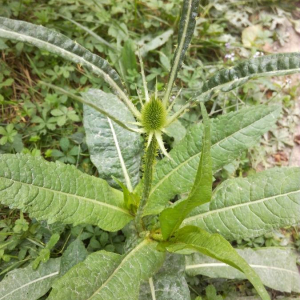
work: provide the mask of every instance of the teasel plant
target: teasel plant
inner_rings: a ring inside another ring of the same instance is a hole
[[[47,273],[48,267],[36,270],[41,274],[38,280],[30,265],[12,276],[21,276],[20,280],[5,279],[0,285],[0,300],[21,290],[18,284],[22,281],[22,287],[31,287],[26,292],[32,300],[37,299],[51,290],[48,300],[69,300],[103,299],[107,300],[150,299],[155,300],[178,299],[189,300],[190,294],[184,276],[185,262],[181,255],[187,255],[187,270],[194,270],[193,275],[201,274],[201,264],[209,257],[211,265],[218,261],[228,265],[251,282],[262,299],[269,300],[270,296],[264,286],[276,287],[279,283],[270,282],[270,278],[249,266],[247,254],[242,255],[228,242],[240,238],[250,238],[277,228],[293,225],[300,221],[300,168],[276,168],[245,178],[228,179],[212,192],[213,174],[238,157],[240,153],[255,145],[262,134],[266,133],[279,117],[281,108],[275,105],[248,108],[213,119],[208,118],[205,102],[212,99],[215,93],[226,92],[239,87],[252,78],[292,74],[300,71],[300,53],[292,53],[261,56],[239,63],[232,67],[220,70],[203,83],[200,89],[192,92],[186,104],[172,115],[172,108],[181,92],[173,93],[174,84],[192,38],[199,8],[199,0],[184,0],[179,25],[178,38],[167,85],[161,97],[156,90],[152,93],[148,91],[143,61],[140,57],[143,92],[135,106],[118,73],[101,57],[92,53],[67,37],[55,31],[28,23],[0,17],[0,38],[28,43],[80,65],[103,79],[115,94],[106,93],[98,89],[89,89],[79,95],[45,82],[39,83],[62,93],[83,104],[84,126],[91,159],[97,168],[100,178],[82,173],[73,166],[47,162],[41,158],[34,158],[29,155],[0,154],[0,200],[2,204],[20,209],[36,219],[75,225],[88,224],[97,226],[104,230],[114,232],[125,228],[129,236],[126,253],[122,255],[101,251],[94,252],[68,268],[64,255],[53,263],[53,273]],[[168,127],[194,105],[201,105],[202,123],[191,126],[184,140],[168,152],[164,144],[164,136],[168,131]],[[286,271],[293,274],[293,282],[299,281],[294,266]],[[141,180],[139,172],[143,156],[143,175]],[[158,160],[156,154],[160,151],[165,158]],[[177,195],[183,195],[179,201],[172,202]],[[43,288],[35,289],[37,280]],[[115,149],[110,153],[105,152],[108,147]],[[170,282],[175,286],[169,290]]]

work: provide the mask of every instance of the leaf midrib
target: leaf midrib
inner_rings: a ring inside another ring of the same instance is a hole
[[[134,191],[133,190],[129,174],[123,157],[119,144],[118,138],[112,122],[108,116],[107,118],[108,122],[111,130],[113,139],[116,149],[119,160],[122,170],[123,174],[126,184],[127,187],[129,191],[130,192]]]
[[[186,265],[186,270],[197,269],[197,268],[216,267],[227,267],[234,268],[224,263],[202,263],[204,264],[200,264]],[[263,265],[249,264],[249,266],[253,268],[268,269],[276,270],[278,271],[291,273],[295,275],[299,275],[299,273],[294,271],[278,267]],[[243,274],[242,271],[241,274]]]
[[[84,59],[80,56],[71,52],[68,51],[55,45],[40,39],[38,39],[26,34],[20,34],[16,33],[11,30],[6,30],[2,28],[0,28],[0,32],[2,31],[12,35],[16,37],[20,36],[22,37],[23,36],[28,38],[39,43],[45,44],[53,48],[57,48],[61,51],[67,54],[77,58],[82,61],[93,69],[97,69],[102,75],[104,79],[105,77],[111,86],[113,86],[122,96],[122,98],[124,93],[111,77],[105,72],[101,69],[95,65]]]
[[[113,206],[113,205],[102,202],[82,196],[77,195],[64,192],[47,188],[32,184],[22,182],[22,181],[15,180],[10,178],[5,178],[7,177],[0,176],[0,178],[7,179],[5,180],[11,181],[14,183],[18,183],[24,185],[33,187],[50,192],[59,194],[67,196],[76,198],[102,206],[108,207],[108,208],[119,211],[128,215],[132,217],[132,216],[128,211],[117,206]],[[1,193],[1,189],[0,191]]]
[[[145,246],[151,242],[150,240],[146,240],[146,239],[139,244],[130,252],[124,257],[118,266],[113,272],[101,286],[99,289],[98,289],[88,298],[85,300],[89,300],[98,295],[101,290],[102,289],[110,282],[115,275],[130,258],[141,248]]]
[[[169,173],[162,178],[162,180],[158,181],[151,191],[149,197],[150,198],[151,196],[162,183],[166,180],[174,173],[179,169],[188,163],[188,162],[196,157],[201,155],[202,151],[200,151],[200,152],[190,157],[182,163],[177,166],[177,167],[172,169]],[[228,139],[239,132],[240,132],[252,126],[258,122],[260,122],[265,118],[269,117],[273,114],[275,110],[274,110],[270,113],[269,113],[258,120],[252,123],[247,126],[232,133],[231,135],[227,136],[211,146],[211,148],[212,148],[218,145],[222,142]]]
[[[0,298],[0,300],[4,299],[8,296],[9,296],[19,290],[25,288],[25,287],[40,281],[47,278],[55,276],[59,274],[59,271],[58,271],[51,273],[42,277],[38,278],[23,285],[15,289],[9,293]]]
[[[300,68],[296,68],[292,69],[289,69],[266,72],[253,74],[244,77],[240,77],[238,78],[219,85],[217,85],[207,90],[200,94],[195,97],[197,99],[202,97],[214,90],[217,89],[222,89],[222,88],[237,82],[242,81],[246,79],[252,79],[256,77],[263,77],[270,76],[275,75],[273,76],[287,75],[287,71],[289,73],[295,73],[299,72]]]
[[[26,41],[31,40],[42,44],[49,45],[50,47],[58,49],[64,53],[72,57],[75,57],[80,61],[89,66],[90,66],[93,71],[97,70],[101,75],[104,80],[105,81],[115,90],[120,97],[125,103],[131,111],[136,117],[140,117],[140,113],[136,108],[134,105],[126,95],[122,89],[110,75],[99,67],[88,61],[84,59],[80,56],[57,46],[58,45],[52,44],[50,43],[40,39],[38,39],[27,34],[21,34],[16,33],[11,29],[6,30],[2,28],[0,28],[0,32],[3,32],[10,35],[5,38],[7,38],[14,39],[11,37],[15,37],[17,41],[18,40],[23,40],[19,37],[25,37],[29,40]],[[92,55],[93,55],[97,56],[83,47],[82,48],[86,51]]]
[[[155,288],[153,280],[152,276],[151,278],[150,276],[149,281],[148,279],[151,294],[152,300],[157,300],[156,297]]]
[[[288,196],[292,194],[300,193],[300,189],[298,190],[286,193],[276,195],[264,198],[254,200],[239,204],[236,204],[234,205],[221,208],[206,212],[206,213],[196,215],[185,219],[183,223],[182,224],[188,223],[194,220],[195,219],[201,218],[202,219],[208,216],[209,215],[222,212],[229,210],[234,210],[232,209],[239,208],[244,206],[248,206],[260,203],[276,198],[281,197]]]

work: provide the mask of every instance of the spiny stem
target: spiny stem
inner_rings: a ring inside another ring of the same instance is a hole
[[[155,162],[155,159],[157,151],[157,142],[155,137],[153,136],[145,155],[145,159],[144,176],[143,175],[144,182],[143,191],[141,201],[138,209],[137,212],[135,221],[138,232],[140,232],[144,231],[142,220],[143,211],[149,197],[150,192],[152,183],[154,166]]]

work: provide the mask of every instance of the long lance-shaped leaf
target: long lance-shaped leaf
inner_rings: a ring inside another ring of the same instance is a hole
[[[57,259],[51,259],[46,263],[42,263],[37,270],[33,270],[32,265],[28,265],[27,267],[20,269],[16,269],[8,273],[6,277],[1,281],[0,286],[0,300],[29,300],[27,299],[34,300],[38,299],[41,297],[50,289],[53,282],[59,277],[60,269],[60,263],[61,259],[59,258]]]
[[[24,268],[16,269],[8,273],[0,283],[0,300],[29,300],[34,300],[39,299],[49,291],[54,281],[66,273],[73,266],[81,262],[87,257],[88,253],[81,240],[78,239],[71,243],[63,254],[61,258],[51,259],[46,262],[47,263],[42,262],[37,269],[33,269],[33,263]]]
[[[0,156],[0,200],[2,204],[8,205],[13,208],[17,208],[29,213],[31,217],[41,220],[46,220],[50,223],[58,222],[62,222],[66,224],[88,224],[97,225],[105,230],[112,231],[117,231],[127,224],[133,217],[124,206],[122,193],[110,187],[104,180],[84,174],[73,166],[60,163],[50,163],[39,157],[33,157],[29,155],[15,155],[5,154]]]
[[[211,145],[212,169],[214,173],[225,165],[237,158],[245,151],[259,142],[260,136],[269,130],[274,124],[279,116],[281,109],[277,106],[258,106],[244,109],[237,112],[230,113],[215,119],[211,120],[211,137],[212,135]],[[203,128],[202,124],[197,124],[190,129],[185,138],[178,143],[169,154],[173,160],[165,159],[158,162],[155,170],[152,188],[148,202],[145,208],[145,215],[150,214],[156,214],[163,210],[168,201],[176,195],[188,192],[192,187],[197,172],[197,168],[201,154],[202,144]]]
[[[92,101],[89,99],[84,99],[84,98],[74,94],[73,92],[51,84],[43,81],[39,81],[39,83],[57,91],[67,96],[72,99],[77,101],[88,106],[89,106],[98,112],[104,115],[112,120],[120,126],[129,131],[133,131],[134,126],[127,124],[126,124],[115,115],[107,106],[103,105],[103,103],[99,101]],[[128,111],[127,107],[126,106],[122,106],[125,110]]]
[[[253,269],[248,264],[222,236],[218,234],[211,234],[201,229],[194,226],[187,226],[182,228],[176,233],[175,237],[168,242],[162,242],[159,246],[166,249],[170,252],[185,254],[189,254],[198,252],[225,263],[244,273],[247,278],[253,285],[263,300],[271,300],[260,279]]]
[[[275,168],[244,178],[230,179],[221,184],[214,192],[210,205],[210,209],[206,212],[198,214],[196,213],[184,220],[183,224],[195,225],[210,232],[218,232],[228,240],[253,237],[261,235],[275,228],[280,228],[295,224],[300,221],[300,168]]]
[[[100,177],[106,180],[112,185],[116,185],[116,182],[112,179],[112,175],[127,185],[128,190],[132,192],[132,187],[138,183],[140,176],[139,172],[141,160],[143,143],[139,133],[127,131],[101,113],[84,104],[84,125],[86,133],[87,141],[92,162],[97,167]],[[132,123],[135,121],[133,116],[127,107],[115,95],[106,93],[100,90],[91,89],[87,92],[82,94],[84,99],[88,102],[100,107],[105,111],[109,111],[113,118],[127,124]],[[136,126],[130,125],[134,128]]]
[[[265,248],[254,250],[249,248],[243,249],[237,249],[238,254],[246,260],[248,264],[252,267],[262,280],[263,284],[273,289],[283,292],[300,292],[300,274],[296,264],[297,256],[293,250],[286,248],[271,247],[273,248]],[[245,279],[245,275],[241,272],[223,263],[221,263],[213,259],[201,254],[196,253],[186,257],[186,271],[189,276],[203,275],[215,278],[240,279]]]
[[[166,259],[162,267],[154,276],[150,278],[141,285],[140,290],[139,300],[168,300],[172,299],[181,300],[190,300],[190,291],[187,283],[185,277],[185,268],[184,257],[181,255],[171,254],[167,254]]]
[[[241,86],[249,80],[257,77],[276,76],[281,76],[300,72],[300,53],[287,53],[270,55],[251,59],[240,63],[233,67],[221,70],[215,74],[208,80],[204,84],[200,91],[198,91],[192,95],[192,99],[198,99],[196,100],[206,101],[210,99],[215,91],[220,90],[226,92]]]
[[[51,53],[58,55],[68,60],[82,65],[86,67],[98,76],[102,77],[127,105],[137,118],[141,115],[124,92],[125,89],[117,72],[111,68],[107,61],[103,59],[99,56],[92,53],[67,37],[53,30],[40,26],[21,21],[18,21],[0,17],[0,37],[12,40],[15,40],[29,43],[41,49],[47,50]]]
[[[171,207],[164,210],[161,214],[159,218],[161,226],[162,235],[165,240],[169,238],[180,226],[182,222],[185,218],[192,210],[198,206],[210,201],[212,193],[212,170],[211,153],[210,155],[211,148],[211,144],[210,127],[209,118],[205,107],[203,103],[201,103],[201,107],[203,118],[204,133],[203,136],[203,147],[201,152],[201,156],[195,180],[191,191],[187,199],[176,203]]]
[[[96,252],[88,256],[86,260],[74,267],[53,285],[53,289],[48,299],[51,300],[63,300],[67,299],[86,300],[137,300],[138,298],[140,283],[153,275],[160,267],[163,262],[165,254],[156,250],[157,243],[149,240],[144,240],[124,256],[103,251]]]
[[[169,79],[165,94],[163,100],[164,104],[166,105],[170,97],[171,92],[178,72],[182,64],[184,57],[189,45],[193,35],[196,23],[196,18],[198,11],[200,0],[184,0],[182,10],[180,22],[179,26],[178,41],[177,49],[176,49],[172,63],[172,67],[170,72]]]

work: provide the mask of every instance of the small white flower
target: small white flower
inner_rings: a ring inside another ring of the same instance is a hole
[[[264,56],[264,53],[259,51],[256,51],[256,52],[253,57],[255,58],[259,57]]]
[[[285,80],[286,87],[289,88],[292,82],[293,81],[289,78]]]
[[[226,59],[233,61],[235,60],[235,53],[229,53],[231,54],[226,54],[225,56],[225,60]]]

